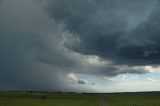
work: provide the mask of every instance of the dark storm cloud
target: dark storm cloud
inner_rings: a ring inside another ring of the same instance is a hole
[[[159,35],[160,31],[160,16],[158,13],[160,12],[160,8],[156,8],[150,15],[147,21],[144,22],[137,26],[137,27],[133,29],[123,37],[122,37],[121,41],[120,41],[122,45],[121,45],[119,50],[121,55],[119,56],[123,56],[121,58],[127,59],[132,61],[136,64],[144,65],[147,64],[158,64],[160,63],[159,58],[160,60],[160,47],[159,45],[160,39]]]
[[[159,8],[155,5],[158,5],[156,0],[125,0],[121,1],[113,0],[45,0],[3,0],[0,4],[0,72],[0,90],[57,90],[70,91],[74,89],[74,86],[69,83],[68,73],[76,73],[100,76],[114,76],[125,73],[136,73],[143,74],[149,72],[142,68],[137,68],[128,65],[143,65],[158,64],[159,62],[159,21]],[[87,83],[86,81],[77,79],[77,83],[82,84]],[[86,89],[81,87],[76,89],[80,91],[83,89],[89,91],[90,88]],[[110,60],[110,64],[106,63],[102,63]],[[97,55],[97,58],[93,57]]]
[[[71,90],[68,85],[65,84],[67,79],[65,69],[65,67],[69,67],[71,63],[73,63],[71,59],[63,54],[64,50],[60,50],[61,46],[60,47],[61,39],[60,41],[61,32],[57,25],[54,22],[54,20],[51,20],[43,10],[41,6],[30,0],[26,1],[24,0],[18,1],[20,0],[11,1],[7,0],[3,1],[0,7],[0,13],[1,17],[0,22],[0,64],[0,90],[67,90]]]
[[[73,45],[66,44],[66,48],[67,47],[77,52],[89,55],[97,55],[103,58],[108,59],[112,61],[116,64],[129,65],[142,65],[159,64],[159,60],[160,56],[159,51],[159,30],[160,26],[159,25],[160,20],[158,13],[160,12],[159,5],[157,0],[149,1],[151,0],[122,0],[124,1],[111,0],[57,0],[49,1],[49,7],[47,8],[51,17],[52,17],[59,22],[65,24],[65,29],[74,35],[80,38],[79,44]]]

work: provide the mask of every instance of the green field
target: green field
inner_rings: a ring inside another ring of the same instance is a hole
[[[145,93],[123,93],[105,94],[84,94],[66,93],[35,93],[13,92],[1,92],[0,95],[0,106],[160,106],[160,94],[159,92]]]

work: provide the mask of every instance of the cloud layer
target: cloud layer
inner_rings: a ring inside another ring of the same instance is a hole
[[[0,5],[0,12],[1,16],[0,25],[0,47],[1,51],[0,55],[1,59],[0,61],[1,65],[0,64],[1,75],[0,80],[2,84],[0,88],[3,90],[57,90],[68,89],[65,85],[65,71],[62,71],[64,66],[65,67],[70,65],[72,61],[66,56],[64,57],[63,51],[59,50],[61,43],[60,37],[61,33],[60,29],[56,25],[53,20],[50,19],[40,5],[30,0],[26,1],[25,0],[19,1],[20,0],[10,1],[7,0],[2,2]],[[48,63],[53,64],[53,66],[48,64]],[[63,67],[60,70],[59,67]]]
[[[116,76],[120,74],[131,73],[144,74],[152,71],[147,67],[151,65],[159,65],[160,52],[159,41],[160,15],[157,14],[160,12],[159,3],[157,0],[125,0],[121,1],[113,0],[47,0],[16,0],[12,1],[8,0],[1,0],[0,3],[0,52],[0,90],[54,90],[71,91],[76,89],[76,91],[93,91],[95,90],[91,87],[82,86],[96,82],[89,82],[84,79],[78,79],[72,75],[73,76],[68,76],[69,73],[74,73],[90,75],[94,75],[98,77],[111,76]],[[72,85],[75,79],[78,87]]]
[[[48,11],[50,12],[50,16],[54,18],[58,22],[64,23],[66,29],[75,36],[79,37],[79,42],[74,45],[66,44],[66,48],[67,47],[77,52],[89,55],[97,55],[103,58],[108,59],[112,61],[116,64],[129,65],[142,65],[159,64],[159,56],[160,58],[159,51],[159,22],[160,22],[158,14],[160,10],[159,8],[159,4],[157,0],[149,1],[151,0],[134,0],[136,1],[128,0],[121,1],[111,0],[76,0],[78,1],[70,0],[54,0],[53,2],[49,0],[49,6]]]

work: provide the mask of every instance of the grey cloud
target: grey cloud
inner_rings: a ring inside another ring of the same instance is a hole
[[[159,31],[159,14],[158,16],[159,9],[157,6],[157,0],[149,1],[151,0],[134,0],[136,1],[128,0],[121,1],[111,0],[47,0],[44,4],[42,0],[16,0],[12,1],[8,0],[3,0],[0,4],[0,12],[1,16],[0,23],[0,73],[0,90],[61,90],[65,91],[74,90],[73,86],[70,86],[68,81],[67,74],[70,72],[76,73],[91,74],[98,76],[114,76],[125,73],[136,73],[143,74],[148,72],[145,70],[137,70],[131,67],[135,65],[142,65],[159,64],[159,39],[158,35]],[[86,62],[86,55],[94,55],[98,56],[105,61],[111,61],[111,64],[100,66],[93,65]],[[78,84],[86,84],[87,82],[83,80],[78,80]],[[123,71],[119,68],[124,65],[128,66]],[[70,42],[69,37],[76,41]],[[87,91],[84,87],[78,91],[83,89]],[[135,19],[138,15],[139,17]]]
[[[80,84],[87,84],[87,82],[83,80],[78,80],[77,83]]]
[[[81,42],[75,46],[66,44],[66,48],[67,47],[74,51],[89,55],[97,55],[103,58],[108,59],[112,61],[116,64],[138,65],[142,65],[159,64],[159,57],[158,51],[159,53],[159,48],[157,43],[159,38],[158,37],[159,25],[150,25],[159,23],[159,18],[154,17],[159,17],[158,13],[159,9],[158,10],[159,5],[157,0],[149,1],[151,0],[138,0],[134,1],[128,0],[121,1],[111,0],[81,0],[76,1],[72,0],[56,0],[54,1],[49,1],[49,5],[46,11],[49,11],[49,15],[55,19],[59,23],[65,23],[65,29],[74,35],[79,36]],[[145,56],[146,52],[153,53],[153,55]],[[153,27],[150,30],[149,27]]]
[[[68,73],[73,71],[73,69],[75,73],[81,72],[82,66],[86,70],[87,67],[83,65],[83,59],[81,59],[82,55],[76,53],[66,48],[63,43],[65,42],[67,35],[62,26],[56,23],[54,19],[51,19],[43,8],[41,4],[42,2],[38,2],[41,3],[37,5],[37,1],[28,0],[28,1],[23,0],[19,1],[20,0],[11,1],[7,0],[3,1],[0,7],[1,20],[0,21],[0,62],[0,90],[40,90],[61,91],[59,90],[66,91],[72,91],[76,88],[69,83],[67,76]],[[75,90],[80,91],[93,91],[89,89],[79,87]]]
[[[86,66],[84,66],[80,68],[79,68],[75,71],[71,71],[76,73],[83,74],[94,75],[100,77],[108,76],[112,77],[116,76],[120,74],[127,74],[125,73],[132,74],[144,74],[149,73],[149,70],[145,70],[145,67],[141,66],[142,67],[138,66],[130,66],[124,65],[126,66],[122,65],[111,65],[107,66],[108,65],[100,67],[92,66],[84,67]]]
[[[28,0],[29,1],[21,0],[22,1],[17,0],[13,1],[6,0],[1,3],[0,10],[1,17],[0,22],[0,62],[0,73],[1,71],[0,78],[0,90],[59,90],[64,90],[62,91],[72,90],[66,81],[67,77],[67,67],[71,66],[73,60],[66,56],[62,48],[61,43],[61,37],[62,33],[59,26],[54,22],[54,20],[49,18],[46,13],[43,9],[36,1]]]
[[[160,25],[160,19],[159,21],[160,16],[157,14],[160,12],[160,8],[156,8],[151,14],[149,17],[148,21],[146,21],[142,23],[132,30],[125,36],[121,39],[123,43],[120,44],[122,44],[120,49],[119,50],[122,56],[122,58],[125,58],[132,61],[136,64],[144,65],[151,64],[149,65],[159,64],[160,62],[159,60],[160,56],[160,49],[159,45],[160,37],[159,39]]]
[[[120,69],[120,67],[124,67],[123,66],[119,66],[118,68],[114,66],[112,67],[100,68],[99,71],[95,72],[95,75],[112,76],[115,76],[121,74],[129,73],[130,74],[143,74],[148,73],[148,71],[143,69],[139,69],[137,70],[132,67],[128,67]]]

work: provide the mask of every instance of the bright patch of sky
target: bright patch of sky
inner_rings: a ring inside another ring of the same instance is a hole
[[[76,78],[82,80],[88,81],[88,83],[83,85],[84,86],[89,86],[93,88],[96,92],[121,92],[125,91],[128,92],[145,91],[158,91],[160,89],[160,85],[157,83],[160,83],[160,71],[156,71],[158,72],[149,73],[140,75],[141,74],[121,74],[117,76],[113,77],[104,77],[92,75],[80,74],[75,74]],[[93,86],[90,86],[91,85]]]

